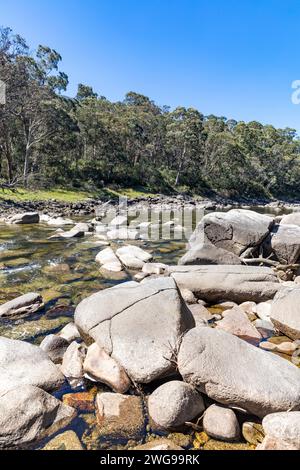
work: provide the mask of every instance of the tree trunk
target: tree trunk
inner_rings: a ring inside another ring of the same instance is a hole
[[[29,156],[30,150],[28,145],[27,143],[26,147],[24,163],[23,178],[23,180],[25,188],[27,187],[28,181],[29,162]]]
[[[186,152],[186,142],[184,145],[183,151],[181,156],[178,170],[175,183],[175,186],[178,186],[182,169],[183,168]]]

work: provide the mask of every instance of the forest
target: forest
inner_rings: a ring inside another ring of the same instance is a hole
[[[25,40],[9,28],[0,27],[0,79],[6,86],[6,102],[0,106],[0,188],[49,188],[59,187],[85,189],[99,189],[107,187],[140,187],[166,194],[175,193],[185,193],[195,195],[256,198],[299,198],[300,170],[300,141],[295,130],[290,128],[280,129],[254,121],[246,123],[222,116],[204,115],[197,109],[179,106],[175,109],[159,105],[147,97],[135,92],[128,92],[123,101],[113,102],[97,93],[88,84],[79,84],[76,97],[67,97],[68,76],[60,70],[61,55],[47,46],[40,46],[32,53]]]

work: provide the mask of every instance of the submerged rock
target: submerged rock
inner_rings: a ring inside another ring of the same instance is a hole
[[[192,315],[180,296],[174,280],[167,278],[159,278],[142,284],[134,283],[125,283],[119,286],[98,292],[80,303],[75,311],[75,323],[82,332],[91,338],[124,368],[129,377],[136,382],[147,383],[173,373],[175,369],[172,359],[177,350],[182,334],[195,325]]]
[[[7,391],[0,396],[0,448],[20,448],[25,447],[35,441],[43,438],[56,432],[70,423],[75,416],[75,410],[63,404],[54,397],[42,390],[36,387],[28,385],[24,385]]]
[[[100,427],[99,432],[101,436],[105,437],[129,440],[130,439],[140,439],[143,435],[145,431],[145,419],[143,409],[143,405],[141,397],[133,396],[129,396],[113,393],[99,393],[96,400],[97,412],[97,419]]]
[[[28,293],[6,303],[0,306],[0,317],[21,317],[29,315],[34,313],[40,310],[44,306],[42,296],[37,293]]]
[[[149,414],[153,421],[162,428],[169,429],[175,428],[181,426],[199,416],[205,409],[202,397],[191,385],[178,381],[170,381],[155,390],[149,398],[148,402]]]
[[[136,451],[178,451],[183,450],[183,448],[174,443],[172,440],[164,438],[157,438],[145,444],[137,446],[131,450]]]
[[[67,431],[61,434],[60,434],[54,438],[49,441],[42,450],[49,451],[80,451],[84,450],[82,445],[78,437],[74,431]]]
[[[183,338],[178,357],[178,364],[179,372],[186,381],[219,403],[244,409],[249,413],[262,417],[273,412],[300,409],[300,372],[298,368],[282,358],[259,349],[236,337],[225,332],[209,328],[198,327],[188,332]]]

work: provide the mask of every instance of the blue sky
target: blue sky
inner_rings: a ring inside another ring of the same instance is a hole
[[[70,79],[69,94],[73,95],[79,82],[92,85],[97,92],[113,100],[121,100],[126,92],[132,90],[148,95],[159,104],[173,107],[180,105],[197,107],[205,114],[211,113],[241,120],[257,120],[280,127],[295,127],[300,133],[300,107],[291,103],[291,82],[300,78],[299,38],[300,0],[87,0],[83,1],[69,0],[0,0],[0,24],[11,27],[26,38],[33,50],[39,44],[48,45],[56,49],[63,57],[62,69],[68,74]]]

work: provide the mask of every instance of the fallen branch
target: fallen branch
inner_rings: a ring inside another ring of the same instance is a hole
[[[241,261],[245,264],[256,264],[260,263],[261,264],[265,264],[274,267],[278,270],[289,270],[287,269],[295,270],[299,268],[300,268],[300,264],[281,264],[280,262],[268,259],[262,258],[255,258],[251,259],[242,259]]]

